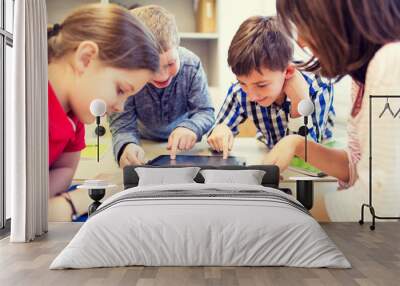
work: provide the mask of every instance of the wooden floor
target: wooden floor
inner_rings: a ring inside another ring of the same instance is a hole
[[[360,226],[355,223],[335,223],[323,224],[323,228],[342,251],[352,264],[353,268],[348,270],[328,269],[310,269],[279,267],[137,267],[109,268],[82,270],[48,270],[49,264],[73,236],[79,228],[81,224],[65,223],[56,223],[50,224],[50,230],[47,235],[32,243],[26,244],[10,244],[7,238],[0,241],[0,286],[35,285],[73,286],[78,285],[165,285],[169,286],[188,285],[254,285],[258,286],[265,285],[378,285],[386,286],[400,285],[400,223],[396,222],[378,223],[377,228],[374,232],[369,230],[368,225]]]

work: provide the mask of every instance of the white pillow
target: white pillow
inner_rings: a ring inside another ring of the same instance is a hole
[[[207,169],[200,172],[204,178],[206,183],[229,183],[242,184],[257,185],[261,185],[264,176],[266,172],[261,170],[250,169],[246,170],[223,170]]]
[[[139,186],[157,185],[174,184],[195,183],[194,179],[201,168],[197,167],[193,167],[171,168],[156,168],[136,167],[135,170],[139,177],[138,187]]]

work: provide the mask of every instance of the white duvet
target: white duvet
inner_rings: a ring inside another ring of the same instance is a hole
[[[51,264],[50,269],[108,267],[135,265],[158,266],[279,266],[349,268],[350,264],[320,226],[294,198],[277,190],[260,186],[231,184],[195,184],[189,184],[137,187],[123,191],[107,199],[98,210],[81,228],[72,240]]]

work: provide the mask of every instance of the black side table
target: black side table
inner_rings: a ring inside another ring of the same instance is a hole
[[[100,180],[87,180],[83,185],[79,185],[78,188],[81,189],[87,189],[89,197],[93,200],[93,203],[89,205],[88,209],[88,213],[89,217],[94,213],[101,204],[100,200],[104,198],[106,191],[106,189],[114,187],[116,187],[116,185],[107,183],[106,181]]]
[[[296,180],[296,199],[303,204],[303,206],[309,210],[311,210],[313,206],[314,198],[314,189],[313,180]]]
[[[91,216],[97,209],[101,204],[100,200],[105,196],[106,189],[102,189],[88,189],[88,193],[90,198],[95,201],[88,207],[88,215]]]
[[[314,200],[314,181],[324,182],[327,181],[327,178],[314,177],[308,176],[297,176],[295,177],[289,177],[290,182],[291,181],[295,181],[296,183],[296,199],[303,204],[303,206],[309,210],[311,210],[313,206]]]

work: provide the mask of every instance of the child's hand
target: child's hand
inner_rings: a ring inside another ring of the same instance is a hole
[[[209,136],[207,141],[211,148],[216,151],[221,152],[223,152],[223,159],[227,159],[229,151],[232,150],[234,137],[232,132],[229,128],[229,127],[224,124],[220,124],[215,127],[210,136]]]
[[[120,162],[119,163],[121,168],[123,168],[130,165],[140,165],[144,163],[144,159],[145,153],[143,149],[140,146],[133,143],[127,144],[120,158]]]
[[[280,140],[274,147],[267,155],[263,163],[267,165],[277,165],[282,173],[287,168],[291,161],[296,154],[299,147],[301,147],[301,143],[304,141],[304,137],[297,135],[289,135]]]
[[[195,144],[197,139],[197,135],[191,130],[187,128],[182,127],[178,127],[171,133],[168,139],[168,142],[167,149],[170,150],[170,156],[172,160],[176,159],[176,154],[178,149],[181,150],[188,150],[192,149]]]

